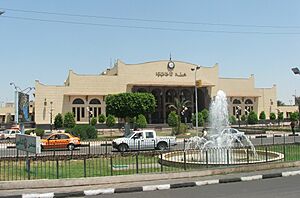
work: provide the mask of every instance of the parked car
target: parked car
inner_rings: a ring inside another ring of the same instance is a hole
[[[176,145],[176,137],[170,136],[160,137],[156,136],[156,132],[153,130],[143,130],[141,131],[134,131],[126,136],[122,138],[118,138],[113,140],[112,144],[114,148],[121,152],[124,152],[130,150],[138,150],[155,149],[164,150],[170,147],[171,146]]]
[[[10,139],[14,139],[16,138],[16,134],[21,134],[21,131],[20,131],[16,129],[7,129],[3,131],[0,133],[0,139],[5,139],[9,140]]]
[[[75,148],[80,146],[80,138],[70,135],[72,134],[66,133],[54,133],[56,134],[52,134],[45,139],[41,139],[41,148],[44,149],[58,149],[56,148],[62,149],[67,148],[65,149],[71,150],[75,149]]]

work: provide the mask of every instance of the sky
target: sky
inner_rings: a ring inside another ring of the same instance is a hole
[[[119,59],[129,64],[133,64],[159,60],[168,60],[171,52],[173,60],[183,61],[204,66],[212,66],[218,62],[221,77],[238,77],[247,78],[254,73],[257,88],[269,88],[277,84],[277,98],[287,104],[293,104],[293,95],[300,95],[300,75],[296,76],[291,70],[292,67],[300,67],[300,0],[254,0],[250,1],[230,0],[211,0],[207,1],[195,0],[184,1],[174,0],[88,0],[53,0],[49,1],[27,0],[0,0],[0,11],[6,11],[0,17],[0,104],[14,100],[14,89],[9,82],[13,82],[22,89],[34,86],[35,79],[47,85],[62,85],[67,76],[70,69],[80,74],[99,74],[111,65],[115,60]]]

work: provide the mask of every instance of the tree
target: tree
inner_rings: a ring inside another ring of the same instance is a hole
[[[285,106],[285,103],[279,100],[277,100],[277,106]]]
[[[258,118],[257,114],[253,111],[251,111],[248,116],[247,119],[248,124],[256,124],[258,122]]]
[[[279,121],[283,121],[284,120],[284,116],[283,112],[279,112],[278,115],[278,119]]]
[[[290,119],[290,120],[295,122],[296,121],[298,120],[299,116],[298,112],[293,112],[292,114],[291,112]]]
[[[97,118],[96,117],[92,117],[91,121],[91,125],[94,126],[97,124]]]
[[[75,124],[74,114],[70,112],[67,112],[64,117],[64,127],[67,128],[72,128],[76,125]]]
[[[98,122],[102,124],[106,121],[106,116],[104,114],[100,114],[98,117]]]
[[[115,125],[116,121],[115,117],[112,115],[108,115],[106,121],[106,125],[111,128],[112,127]]]
[[[169,108],[175,110],[177,114],[177,120],[178,118],[177,127],[177,132],[178,134],[180,130],[181,118],[181,114],[185,111],[187,107],[190,102],[191,101],[185,100],[180,101],[178,98],[174,98],[174,104],[169,105]]]
[[[275,113],[271,112],[269,117],[271,118],[269,119],[273,121],[276,120],[276,116]]]
[[[178,117],[175,111],[171,111],[168,116],[168,117],[167,121],[169,126],[172,127],[176,127],[177,126],[178,118],[176,117]]]
[[[141,128],[146,128],[147,124],[147,121],[144,115],[140,114],[140,116],[139,114],[136,120],[136,127]]]
[[[265,120],[266,119],[266,115],[264,111],[262,111],[259,116],[260,121],[261,120]]]
[[[55,117],[54,121],[54,125],[55,129],[62,128],[63,124],[63,119],[62,114],[58,113]]]
[[[113,115],[120,118],[135,117],[141,114],[145,115],[149,113],[153,113],[155,111],[156,103],[155,97],[152,94],[148,93],[119,93],[121,94],[112,95],[108,95],[106,98],[106,110],[108,114]]]
[[[208,122],[209,115],[209,111],[207,109],[203,109],[201,112],[204,120],[206,122]]]

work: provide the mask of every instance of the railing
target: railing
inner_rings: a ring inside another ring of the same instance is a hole
[[[251,139],[259,155],[256,155],[252,152],[250,147],[218,148],[198,150],[186,150],[188,142],[184,140],[178,140],[177,146],[169,147],[165,151],[153,150],[148,151],[139,149],[135,151],[121,153],[112,148],[111,141],[92,141],[82,142],[82,146],[70,151],[66,149],[57,149],[45,150],[38,154],[30,154],[27,160],[25,152],[15,149],[13,141],[2,141],[0,144],[0,181],[21,180],[44,179],[76,178],[85,177],[94,177],[145,173],[166,172],[173,172],[184,171],[194,169],[205,169],[213,167],[226,166],[234,166],[255,163],[270,163],[274,161],[295,161],[300,160],[300,144],[298,144],[300,137],[296,136],[280,136],[272,135],[267,138],[263,136]]]

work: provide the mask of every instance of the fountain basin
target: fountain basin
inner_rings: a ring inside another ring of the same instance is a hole
[[[194,167],[206,165],[239,165],[263,163],[270,162],[279,161],[285,158],[282,153],[277,152],[260,150],[256,150],[256,155],[252,150],[243,148],[234,148],[232,149],[210,149],[198,150],[175,151],[162,154],[162,159],[160,159],[160,162],[165,165],[181,167],[182,166]]]

